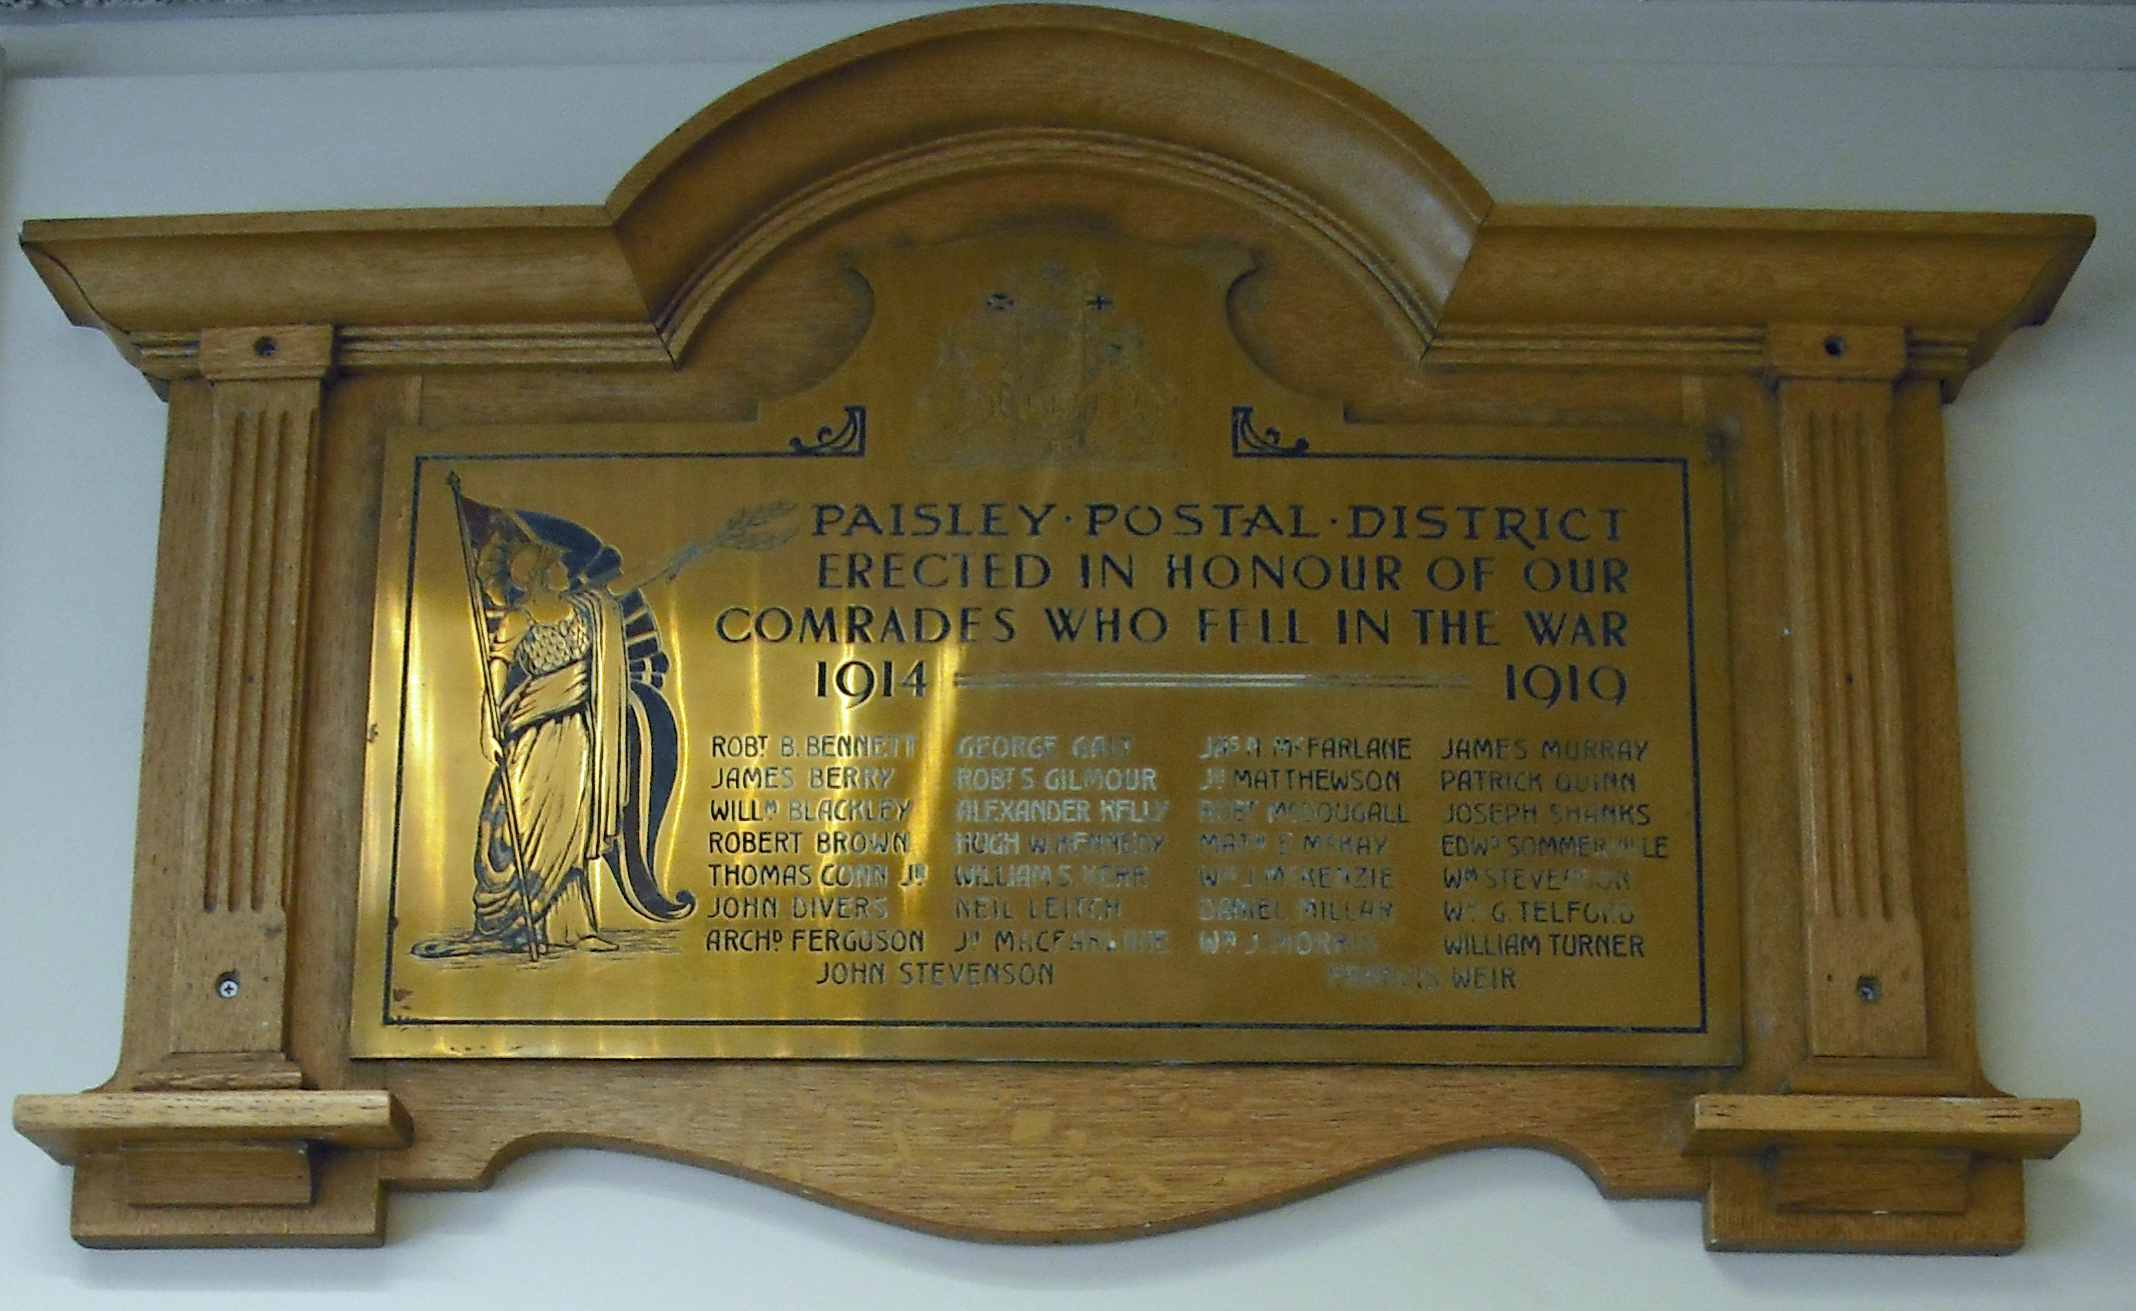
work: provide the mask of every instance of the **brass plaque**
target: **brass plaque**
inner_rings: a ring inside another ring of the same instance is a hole
[[[1363,426],[1270,380],[1236,347],[1224,307],[1246,259],[1054,233],[858,258],[875,300],[868,337],[833,378],[743,424],[404,429],[391,440],[385,472],[352,1045],[357,1057],[537,1056],[1729,1064],[1740,1052],[1719,471],[1685,431]]]

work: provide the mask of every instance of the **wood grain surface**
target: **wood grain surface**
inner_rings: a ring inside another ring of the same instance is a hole
[[[17,1127],[77,1164],[73,1232],[96,1245],[380,1242],[386,1188],[479,1188],[518,1153],[584,1143],[690,1161],[938,1233],[1017,1242],[1108,1238],[1222,1219],[1440,1151],[1518,1143],[1566,1154],[1613,1196],[1706,1196],[1709,1243],[1779,1249],[2000,1251],[2023,1239],[2022,1157],[2074,1133],[2074,1105],[2001,1098],[1975,1057],[1939,407],[2012,329],[2044,319],[2092,236],[2084,217],[1496,206],[1456,159],[1374,97],[1281,51],[1153,18],[1046,6],[958,11],[858,36],[772,72],[714,104],[652,152],[603,207],[211,216],[28,223],[23,248],[73,321],[102,329],[171,401],[123,1057],[101,1098],[18,1101]],[[829,376],[866,331],[873,306],[852,252],[1053,224],[1161,245],[1223,244],[1252,258],[1227,307],[1238,343],[1272,377],[1368,421],[1682,428],[1701,435],[1725,472],[1745,1048],[1740,1066],[1678,1071],[762,1062],[350,1062],[346,1046],[381,452],[393,426],[733,419]],[[256,1143],[310,1139],[306,1202],[285,1153],[170,1154],[169,1143]],[[413,1138],[370,1137],[389,1091]],[[1856,985],[1879,980],[1873,1023]],[[364,1106],[364,1130],[331,1108]]]

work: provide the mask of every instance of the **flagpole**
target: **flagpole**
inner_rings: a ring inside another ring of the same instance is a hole
[[[463,493],[457,471],[447,472],[447,480],[452,496],[471,613],[479,653],[486,727],[495,752],[494,765],[501,785],[514,858],[513,882],[519,891],[525,925],[528,960],[538,962],[541,958],[531,896],[526,884],[526,859],[499,712],[490,669],[491,636],[485,619],[474,555],[465,518]]]

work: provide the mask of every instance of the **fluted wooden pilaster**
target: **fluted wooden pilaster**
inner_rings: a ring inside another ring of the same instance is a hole
[[[321,383],[331,363],[332,329],[306,326],[210,331],[201,338],[202,370],[212,384],[207,483],[203,505],[196,649],[205,656],[195,672],[187,794],[179,859],[191,892],[180,897],[171,936],[170,1036],[176,1055],[244,1054],[220,1075],[204,1072],[218,1062],[181,1061],[196,1080],[274,1086],[301,1077],[278,1058],[285,1041],[286,906],[298,818],[292,805],[301,739],[306,575],[311,541],[311,468],[318,440]]]
[[[1776,329],[1773,350],[1778,373],[1789,600],[1788,623],[1804,912],[1809,969],[1809,1049],[1812,1056],[1922,1057],[1928,1050],[1925,976],[1914,892],[1893,444],[1894,381],[1905,366],[1904,335],[1895,329]]]

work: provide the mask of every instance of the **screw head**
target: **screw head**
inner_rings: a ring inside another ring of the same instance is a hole
[[[235,970],[224,973],[217,978],[215,985],[216,995],[225,1000],[234,999],[240,993],[240,983]]]
[[[1881,980],[1876,976],[1861,976],[1858,980],[1856,986],[1857,995],[1862,1002],[1872,1004],[1879,1002],[1881,997]]]

